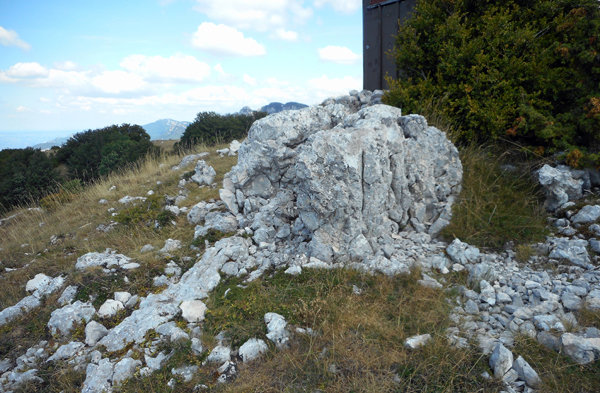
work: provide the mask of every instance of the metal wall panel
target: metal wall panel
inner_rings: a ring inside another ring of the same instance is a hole
[[[394,46],[399,22],[408,18],[414,7],[416,0],[363,0],[363,87],[368,90],[383,89],[388,87],[385,81],[386,74],[397,78],[396,65],[390,53]]]

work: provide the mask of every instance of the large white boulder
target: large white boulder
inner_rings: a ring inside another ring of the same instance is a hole
[[[429,126],[423,117],[414,115],[402,116],[400,109],[384,105],[374,105],[359,110],[361,104],[357,97],[347,96],[328,100],[320,105],[296,111],[281,112],[256,121],[251,127],[248,138],[240,146],[238,163],[225,177],[220,195],[232,213],[243,217],[240,228],[251,227],[256,244],[282,242],[294,245],[296,254],[303,253],[326,262],[360,262],[374,255],[381,245],[391,242],[390,237],[406,230],[436,234],[449,223],[452,203],[461,189],[462,169],[457,150],[441,131]]]

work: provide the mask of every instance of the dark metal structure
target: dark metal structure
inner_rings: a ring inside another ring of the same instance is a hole
[[[393,48],[399,24],[408,18],[414,7],[417,0],[363,0],[363,88],[369,90],[384,89],[388,87],[385,81],[386,73],[395,78],[397,74],[395,62],[388,52]]]

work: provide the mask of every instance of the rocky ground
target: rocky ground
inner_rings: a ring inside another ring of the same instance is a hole
[[[294,336],[317,334],[313,330],[290,326],[282,315],[271,311],[264,314],[265,338],[254,337],[235,347],[223,331],[208,349],[203,338],[203,325],[208,312],[206,300],[224,278],[238,278],[243,286],[276,269],[294,277],[309,269],[350,269],[391,276],[420,271],[419,285],[448,293],[453,307],[445,336],[452,345],[461,348],[477,347],[489,360],[489,371],[482,377],[502,380],[506,392],[534,392],[543,382],[534,368],[514,348],[516,337],[526,336],[582,365],[600,360],[600,331],[581,316],[600,312],[600,224],[600,206],[595,173],[545,165],[535,175],[546,195],[546,207],[551,213],[547,241],[527,246],[526,258],[519,258],[509,244],[503,253],[482,251],[457,239],[447,244],[436,236],[450,220],[452,204],[460,193],[463,169],[456,149],[439,130],[432,127],[420,116],[402,116],[399,109],[380,105],[381,93],[363,91],[340,97],[306,109],[279,113],[255,122],[246,141],[218,151],[221,156],[238,155],[238,162],[224,178],[219,197],[184,207],[189,187],[215,187],[216,170],[203,160],[209,153],[186,156],[171,171],[178,180],[178,194],[167,198],[165,209],[174,216],[186,217],[192,242],[168,238],[160,249],[147,243],[138,252],[167,259],[185,249],[198,257],[174,258],[151,277],[153,289],[142,296],[123,290],[115,291],[97,307],[74,285],[66,285],[64,276],[39,273],[25,284],[29,295],[0,312],[0,327],[36,311],[52,294],[57,299],[46,326],[52,338],[36,343],[15,359],[7,358],[0,362],[0,391],[17,391],[24,385],[44,382],[38,370],[57,361],[85,374],[81,392],[118,391],[120,385],[135,375],[147,376],[162,368],[174,353],[164,348],[164,342],[190,341],[193,353],[203,362],[172,369],[169,386],[176,390],[179,383],[191,380],[201,367],[217,366],[217,383],[234,383],[240,365],[256,360],[272,349],[285,351]],[[131,273],[144,269],[143,264],[115,249],[78,255],[74,270],[121,277],[126,285]],[[112,213],[117,217],[121,208],[144,203],[153,193],[142,196],[120,195]],[[429,344],[429,333],[406,338],[405,347],[415,351]],[[97,230],[109,232],[120,223],[107,221]],[[460,284],[448,277],[460,273],[467,279]],[[198,391],[211,387],[197,384]]]

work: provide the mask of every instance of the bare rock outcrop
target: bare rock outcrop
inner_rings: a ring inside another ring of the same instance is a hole
[[[383,245],[392,243],[392,236],[409,230],[434,235],[449,223],[452,203],[461,189],[462,169],[457,150],[441,131],[429,126],[424,118],[416,115],[402,116],[400,109],[384,105],[369,106],[359,110],[360,103],[355,96],[343,96],[303,110],[278,113],[256,121],[240,148],[238,164],[226,175],[220,195],[230,211],[238,216],[241,227],[251,227],[256,244],[286,244],[302,254],[327,262],[359,262],[374,255]]]

